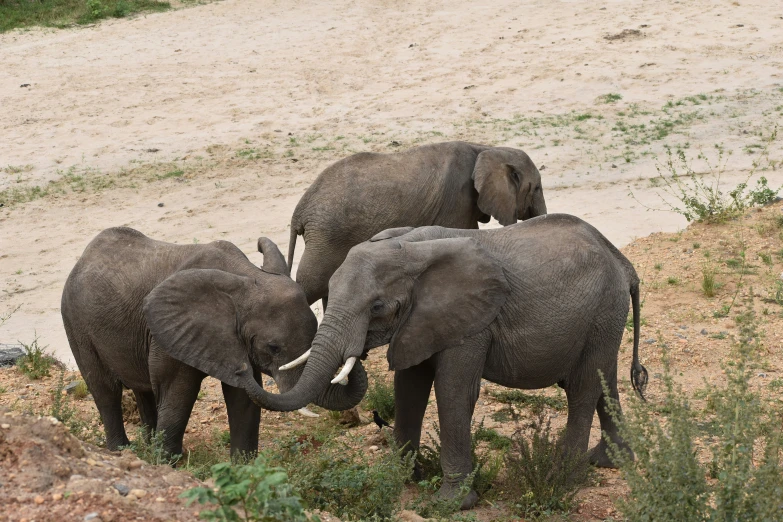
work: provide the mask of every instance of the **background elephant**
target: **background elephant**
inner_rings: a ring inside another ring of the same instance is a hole
[[[617,399],[617,357],[631,299],[633,304],[634,342],[631,376],[633,386],[641,394],[648,375],[638,359],[639,329],[639,280],[631,263],[595,228],[573,216],[554,214],[494,230],[462,230],[434,227],[390,229],[353,248],[329,283],[330,302],[316,335],[304,373],[289,394],[296,397],[320,393],[343,361],[347,369],[370,349],[390,342],[387,354],[390,369],[395,371],[395,434],[400,444],[409,443],[412,450],[419,447],[422,421],[434,381],[441,437],[442,497],[456,496],[461,479],[471,472],[471,420],[482,378],[508,387],[532,389],[558,384],[564,389],[569,403],[565,442],[566,451],[586,452],[592,420],[597,408],[602,428],[618,445],[625,447],[609,414],[598,371],[602,372],[612,399]],[[591,453],[592,461],[601,466],[611,466],[604,439]],[[463,509],[472,506],[478,498],[474,491],[463,501]],[[286,394],[272,398],[281,402]]]
[[[256,268],[236,246],[223,240],[203,245],[178,245],[155,241],[130,228],[105,229],[89,244],[67,279],[62,298],[61,311],[71,350],[99,410],[105,430],[107,447],[112,450],[129,443],[123,424],[121,405],[122,386],[133,390],[143,425],[164,432],[164,449],[172,454],[181,454],[183,435],[203,378],[208,374],[221,380],[228,414],[232,453],[257,451],[260,409],[253,401],[259,402],[268,394],[261,386],[261,373],[272,376],[281,390],[290,390],[302,371],[279,372],[276,368],[307,351],[318,325],[300,287],[290,278],[286,262],[274,243],[265,238],[258,239],[258,250],[264,254],[263,268]],[[338,411],[356,406],[366,390],[366,374],[358,367],[349,386],[331,386],[313,398],[318,405]]]
[[[394,154],[359,153],[339,161],[324,170],[301,198],[292,216],[288,258],[288,265],[292,268],[297,235],[303,235],[306,247],[297,269],[296,280],[303,288],[310,304],[322,298],[326,309],[329,279],[343,261],[352,247],[391,227],[437,225],[452,228],[472,229],[494,217],[503,225],[545,214],[547,210],[541,185],[541,177],[535,165],[523,151],[511,148],[486,146],[463,142],[445,142],[418,147]]]

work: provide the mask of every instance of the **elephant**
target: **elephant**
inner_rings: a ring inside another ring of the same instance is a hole
[[[256,453],[258,446],[261,398],[271,394],[262,389],[261,374],[272,376],[281,391],[290,390],[302,371],[280,372],[277,367],[298,357],[309,348],[318,324],[301,288],[290,278],[285,259],[271,239],[259,238],[258,249],[265,258],[260,270],[233,244],[224,240],[205,244],[179,245],[154,240],[133,229],[120,226],[102,231],[90,242],[68,277],[62,294],[61,311],[68,341],[81,374],[94,398],[104,426],[107,449],[114,450],[129,443],[124,427],[121,403],[123,386],[133,391],[143,426],[163,433],[163,449],[170,455],[181,454],[184,433],[203,379],[208,375],[220,379],[228,413],[231,455]],[[315,400],[316,404],[332,410],[352,409],[363,397],[367,384],[366,374],[360,367],[347,386],[329,386]]]
[[[338,161],[322,171],[297,204],[291,220],[288,263],[291,270],[298,235],[304,235],[305,249],[296,272],[296,280],[303,288],[310,305],[323,298],[323,309],[328,305],[328,280],[345,259],[351,248],[385,229],[406,226],[437,225],[452,228],[477,229],[478,222],[487,223],[492,215],[502,226],[547,213],[539,171],[527,155],[521,150],[455,141],[425,145],[393,154],[359,153]]]
[[[569,415],[563,441],[566,453],[586,454],[593,415],[597,410],[603,432],[619,447],[627,448],[608,409],[608,400],[618,401],[617,374],[618,353],[631,301],[633,309],[633,338],[632,385],[642,397],[648,371],[639,363],[639,280],[631,263],[596,229],[573,215],[549,214],[503,228],[487,230],[450,229],[441,227],[401,228],[387,230],[354,247],[329,282],[330,302],[315,337],[302,376],[288,393],[270,396],[275,400],[265,408],[299,408],[307,398],[320,394],[342,363],[344,367],[332,382],[340,380],[370,349],[388,344],[387,361],[394,374],[395,413],[394,432],[397,441],[413,450],[419,448],[424,412],[434,382],[441,437],[441,463],[444,479],[438,495],[455,499],[461,482],[471,471],[471,421],[482,379],[512,388],[537,389],[557,384],[566,392]],[[604,439],[588,454],[597,466],[613,467]],[[478,499],[473,490],[462,501],[463,510],[472,507]],[[604,394],[600,373],[605,380],[609,394]]]

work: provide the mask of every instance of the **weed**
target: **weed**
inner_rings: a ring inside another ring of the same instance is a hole
[[[188,490],[180,495],[189,505],[196,501],[200,504],[209,504],[218,505],[215,509],[202,511],[199,517],[209,520],[273,522],[271,521],[314,522],[320,520],[315,516],[310,516],[306,514],[300,500],[289,483],[287,475],[283,468],[269,466],[268,461],[264,456],[259,456],[254,462],[242,465],[223,463],[212,466],[211,471],[216,488],[201,487]]]
[[[4,314],[0,315],[0,326],[1,326],[7,322],[13,315],[15,313],[21,308],[21,304],[16,307],[16,308],[8,310]]]
[[[38,342],[37,334],[34,339],[29,345],[19,341],[26,353],[15,363],[22,373],[32,380],[36,380],[50,375],[50,368],[54,365],[62,366],[61,364],[52,354],[45,351],[47,346],[41,347]]]
[[[715,293],[715,270],[710,266],[704,265],[702,269],[702,282],[701,286],[704,294],[707,297],[714,297]]]
[[[562,436],[553,434],[550,419],[541,411],[533,422],[526,429],[519,429],[512,435],[510,448],[504,458],[506,474],[505,488],[512,496],[513,510],[516,515],[527,518],[570,511],[576,492],[589,480],[591,468],[586,455],[575,452],[565,452]]]
[[[136,438],[126,447],[134,452],[138,458],[147,462],[153,465],[174,465],[181,459],[181,455],[169,455],[164,448],[165,435],[164,431],[154,431],[150,432],[148,428],[144,427],[139,427],[136,431]]]
[[[667,284],[674,286],[674,285],[678,285],[680,282],[679,278],[678,278],[674,276],[669,276],[667,279]]]
[[[76,411],[69,403],[67,394],[65,391],[64,376],[65,370],[61,369],[59,374],[57,383],[55,387],[51,392],[52,400],[52,404],[50,410],[50,415],[68,426],[73,418]]]
[[[370,385],[365,396],[366,409],[370,411],[377,410],[380,416],[384,419],[394,419],[395,415],[394,385],[386,380],[384,375],[379,374],[374,377],[372,385]]]
[[[175,169],[177,170],[170,171],[164,174],[159,175],[158,174],[157,179],[161,180],[173,178],[180,178],[184,175],[184,171],[180,169]]]
[[[727,259],[725,262],[726,266],[732,268],[736,268],[740,267],[741,261],[737,259]]]
[[[654,265],[654,269],[658,271],[660,271],[662,269],[662,265],[661,263],[657,263]]]
[[[511,444],[511,438],[499,434],[496,430],[489,428],[484,428],[483,422],[476,431],[475,434],[475,439],[480,442],[486,442],[492,450],[503,450],[508,448]]]
[[[694,242],[692,246],[693,246],[693,249],[699,249],[701,245],[699,244],[701,243],[695,242]]]
[[[773,264],[772,258],[770,254],[766,253],[758,253],[759,257],[761,258],[762,262],[768,266],[772,266]]]

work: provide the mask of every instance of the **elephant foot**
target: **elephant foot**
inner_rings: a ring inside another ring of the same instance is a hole
[[[440,500],[451,500],[460,494],[460,484],[443,484],[440,489],[437,495]],[[478,501],[478,495],[472,488],[462,501],[460,506],[460,510],[468,510],[474,507]]]
[[[597,467],[615,469],[619,468],[618,467],[609,456],[607,451],[608,447],[605,441],[601,440],[601,442],[589,452],[589,459],[590,463]],[[618,447],[631,454],[631,458],[633,459],[633,455],[630,449],[623,444]]]

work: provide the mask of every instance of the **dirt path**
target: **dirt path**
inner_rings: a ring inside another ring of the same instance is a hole
[[[462,139],[524,148],[541,168],[550,211],[573,213],[589,220],[619,245],[657,230],[675,230],[685,224],[677,214],[646,213],[628,194],[630,185],[643,204],[657,204],[657,194],[649,182],[666,146],[681,147],[690,158],[720,142],[733,152],[725,177],[734,182],[744,176],[776,121],[783,119],[783,9],[778,2],[623,2],[600,4],[535,1],[523,7],[505,0],[484,7],[468,2],[293,2],[228,1],[70,30],[17,32],[0,35],[0,137],[0,189],[19,190],[65,177],[67,191],[21,205],[6,204],[0,212],[0,313],[21,306],[0,332],[0,342],[30,341],[36,334],[64,359],[71,359],[58,314],[63,280],[89,240],[106,226],[129,225],[159,239],[181,242],[229,239],[251,254],[258,235],[268,235],[285,251],[289,216],[299,196],[322,168],[344,155],[361,150],[386,151],[430,141]],[[780,170],[764,173],[774,183],[783,183]]]

